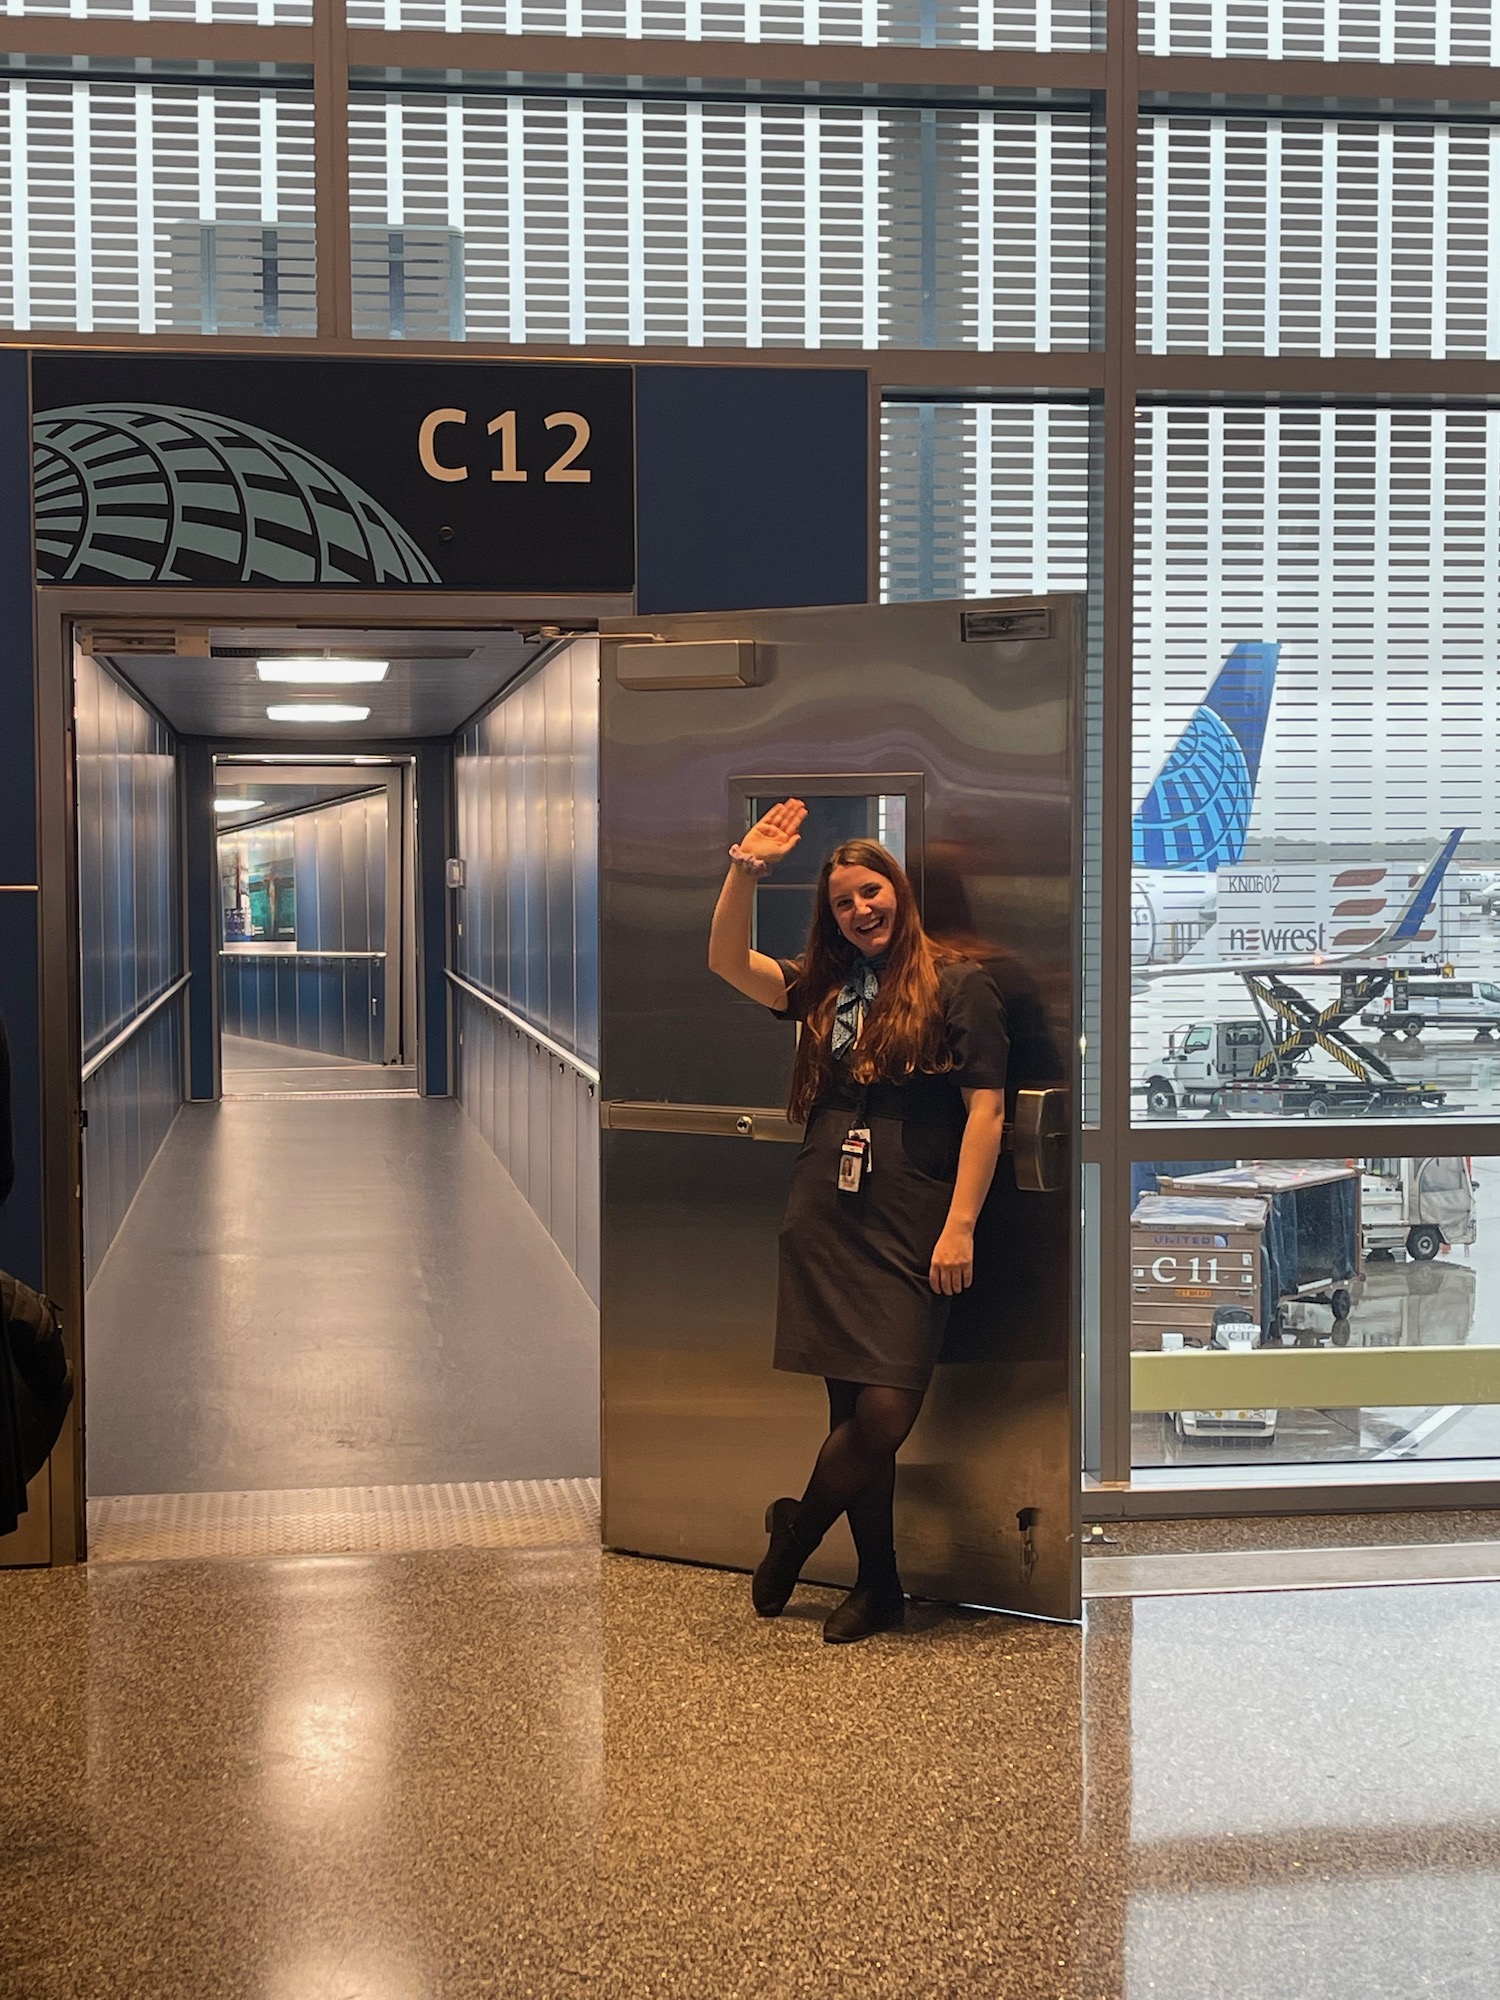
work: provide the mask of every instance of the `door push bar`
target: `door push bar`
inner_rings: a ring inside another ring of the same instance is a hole
[[[601,1104],[601,1124],[608,1129],[659,1132],[695,1136],[726,1136],[773,1143],[801,1143],[804,1127],[793,1123],[782,1109],[614,1100]],[[1054,1192],[1067,1186],[1070,1145],[1069,1093],[1065,1085],[1025,1087],[1018,1091],[1014,1120],[1006,1128],[1002,1149],[1014,1154],[1017,1187],[1025,1191]]]

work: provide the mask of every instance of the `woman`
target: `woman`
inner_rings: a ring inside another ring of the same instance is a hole
[[[847,1513],[858,1556],[856,1586],[824,1623],[825,1641],[850,1642],[904,1624],[904,1597],[895,1560],[892,1520],[896,1453],[916,1420],[939,1348],[950,1300],[972,1283],[975,1226],[1000,1154],[1008,1048],[1003,1003],[989,976],[924,932],[909,880],[895,858],[873,840],[853,840],[836,847],[820,871],[809,945],[799,961],[778,961],[754,950],[750,942],[756,880],[797,846],[807,807],[793,798],[772,807],[735,847],[712,922],[709,967],[746,996],[801,1024],[788,1109],[806,1128],[781,1232],[775,1366],[824,1377],[831,1424],[803,1497],[777,1499],[766,1512],[769,1548],[752,1581],[753,1603],[762,1617],[781,1613],[806,1562],[841,1513]]]

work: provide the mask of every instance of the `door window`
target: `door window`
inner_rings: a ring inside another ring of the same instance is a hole
[[[827,854],[842,841],[872,839],[887,848],[908,872],[913,872],[917,844],[912,835],[917,812],[912,790],[905,780],[902,789],[877,790],[878,779],[788,779],[778,782],[753,780],[754,788],[738,787],[737,832],[749,827],[773,805],[791,795],[801,798],[809,809],[799,845],[757,888],[753,938],[755,948],[775,958],[794,958],[804,950],[811,924],[817,880]]]

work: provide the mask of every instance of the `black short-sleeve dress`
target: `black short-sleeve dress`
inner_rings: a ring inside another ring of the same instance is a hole
[[[950,1206],[966,1114],[961,1089],[1004,1089],[1009,1056],[1004,1002],[986,971],[962,960],[941,968],[939,984],[953,1069],[861,1088],[840,1070],[814,1106],[796,1162],[781,1236],[774,1366],[784,1370],[867,1384],[925,1390],[938,1354],[950,1302],[930,1289],[930,1260]],[[858,1193],[840,1192],[837,1182],[841,1148],[860,1105],[871,1136],[870,1162]],[[800,963],[782,961],[789,996],[781,1017],[802,1020],[808,999],[799,989]]]

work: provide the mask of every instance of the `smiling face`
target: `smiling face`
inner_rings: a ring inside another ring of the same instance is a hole
[[[890,879],[872,868],[854,865],[835,866],[828,877],[829,908],[842,935],[862,954],[871,958],[887,950],[893,938],[897,909],[896,889]]]

